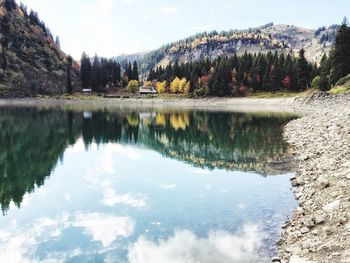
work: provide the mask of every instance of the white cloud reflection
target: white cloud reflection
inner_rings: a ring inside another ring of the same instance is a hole
[[[228,263],[269,262],[268,258],[264,259],[261,255],[256,254],[257,249],[262,245],[262,241],[265,236],[259,229],[258,225],[248,224],[243,227],[242,232],[234,235],[224,231],[213,231],[209,233],[208,238],[202,238],[198,237],[192,232],[185,230],[175,232],[174,236],[166,240],[162,240],[158,242],[149,241],[144,237],[139,238],[137,242],[130,247],[128,256],[130,263],[192,263],[196,262],[207,263]]]
[[[127,217],[118,217],[95,213],[90,214],[77,214],[76,221],[71,225],[78,227],[84,227],[86,230],[92,237],[94,241],[100,241],[104,247],[110,246],[113,242],[119,238],[123,237],[127,237],[133,233],[135,223],[131,218]]]
[[[76,143],[74,145],[70,146],[66,149],[65,153],[70,154],[79,154],[84,152],[85,151],[85,147],[84,142],[82,138],[78,139]]]
[[[171,190],[176,188],[176,184],[167,184],[165,185],[161,185],[160,188],[166,190]]]
[[[0,229],[0,262],[13,263],[30,263],[39,262],[43,263],[54,262],[65,262],[75,256],[80,255],[86,252],[79,248],[75,248],[62,252],[52,252],[46,255],[43,260],[39,260],[36,255],[38,247],[47,241],[57,239],[61,236],[64,230],[70,227],[81,227],[86,234],[90,236],[92,240],[100,242],[103,248],[111,247],[113,242],[119,239],[130,236],[134,231],[135,222],[132,218],[115,216],[99,213],[86,213],[80,212],[73,215],[63,213],[56,219],[45,217],[37,220],[30,224],[24,226],[20,226],[15,222],[5,229]]]
[[[136,208],[140,208],[146,206],[146,197],[141,194],[134,194],[130,193],[119,195],[112,189],[106,189],[103,193],[104,199],[101,201],[104,205],[112,207],[118,204],[122,204],[129,205]]]

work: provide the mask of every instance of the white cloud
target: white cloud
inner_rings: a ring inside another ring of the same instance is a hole
[[[239,203],[237,207],[240,209],[242,209],[242,210],[246,208],[246,205],[242,203]]]
[[[176,184],[169,184],[167,185],[161,185],[160,188],[167,190],[171,190],[176,188]]]
[[[234,235],[224,231],[214,231],[209,233],[208,238],[200,238],[190,231],[185,230],[176,232],[173,237],[166,240],[162,240],[158,242],[149,241],[144,237],[139,238],[137,242],[130,247],[128,256],[130,263],[189,263],[193,262],[210,263],[237,263],[260,262],[269,262],[267,257],[265,261],[261,255],[257,255],[256,252],[262,244],[262,241],[265,235],[259,231],[259,227],[256,225],[248,224],[244,226],[242,233]]]
[[[177,12],[177,8],[173,6],[165,6],[164,7],[163,6],[161,10],[163,13],[172,14],[176,14]]]
[[[79,154],[84,152],[85,150],[85,146],[82,138],[80,138],[80,140],[79,138],[75,144],[71,146],[66,149],[65,153],[70,154]]]
[[[84,227],[89,234],[92,235],[93,240],[101,242],[104,247],[110,246],[113,242],[119,238],[124,237],[130,236],[133,232],[135,223],[131,218],[127,217],[118,217],[107,215],[95,213],[89,214],[76,214],[76,221],[71,225],[78,227]]]
[[[67,251],[63,253],[55,253],[48,255],[45,259],[40,261],[37,259],[35,254],[37,246],[42,242],[56,238],[62,234],[62,228],[69,226],[68,221],[69,218],[64,212],[57,221],[50,218],[41,218],[32,223],[25,226],[19,225],[15,223],[11,224],[8,228],[0,230],[0,262],[15,263],[34,263],[65,262],[67,259],[72,257],[81,253],[80,250]]]
[[[64,195],[64,199],[67,201],[70,201],[71,199],[71,195],[69,193],[65,193]]]
[[[65,262],[75,256],[85,253],[91,253],[91,249],[88,251],[84,251],[79,248],[75,248],[61,252],[51,252],[47,254],[43,260],[39,260],[36,255],[38,246],[50,240],[56,239],[62,235],[64,229],[71,227],[82,227],[86,234],[91,235],[92,240],[101,242],[104,249],[110,249],[113,242],[118,239],[130,236],[133,233],[135,224],[134,220],[128,217],[122,217],[99,213],[85,213],[79,212],[73,215],[67,213],[63,213],[56,219],[46,217],[38,219],[32,223],[25,225],[12,224],[5,228],[0,229],[0,262],[13,263],[38,263]]]
[[[122,204],[129,205],[136,208],[140,208],[146,206],[146,197],[141,194],[134,195],[134,194],[129,193],[121,195],[117,195],[115,191],[112,189],[106,189],[103,193],[104,199],[101,201],[104,205],[112,207],[118,204]]]

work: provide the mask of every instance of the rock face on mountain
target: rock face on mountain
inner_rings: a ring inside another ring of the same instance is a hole
[[[39,20],[37,15],[34,11],[29,14],[24,6],[18,6],[14,0],[0,0],[0,97],[16,97],[33,96],[37,94],[58,94],[66,91],[67,79],[67,57],[55,42],[49,30],[42,21]],[[72,71],[72,78],[73,86],[78,85],[78,66],[73,63]]]
[[[271,23],[260,27],[243,30],[235,30],[219,32],[201,33],[190,37],[164,46],[159,49],[146,53],[141,53],[128,56],[124,55],[116,58],[121,62],[130,58],[136,59],[139,61],[141,73],[146,74],[153,68],[159,66],[165,66],[178,60],[180,62],[190,62],[207,58],[214,59],[222,55],[230,56],[236,54],[239,56],[246,52],[251,53],[262,53],[273,52],[288,53],[297,55],[301,48],[305,48],[305,56],[312,62],[318,63],[324,54],[329,52],[334,41],[338,26],[334,25],[327,28],[323,26],[315,30],[289,25],[274,25]]]

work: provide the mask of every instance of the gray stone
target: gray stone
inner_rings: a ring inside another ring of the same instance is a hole
[[[297,207],[296,209],[296,213],[299,215],[301,215],[305,212],[304,211],[301,207]]]
[[[315,224],[313,220],[312,221],[312,217],[308,217],[304,218],[303,222],[304,226],[308,227],[309,228],[315,227],[314,226]]]
[[[273,256],[272,261],[274,263],[274,262],[277,263],[281,262],[281,259],[278,257],[274,257]]]
[[[313,220],[315,224],[321,224],[325,222],[325,218],[321,215],[320,214],[316,214],[313,216]]]
[[[310,231],[308,227],[302,227],[300,230],[301,233],[304,234],[308,233]]]
[[[329,187],[330,186],[330,182],[328,180],[324,179],[323,181],[322,179],[319,185],[319,188],[322,190]]]
[[[336,201],[330,203],[322,207],[324,208],[322,208],[325,212],[332,213],[334,211],[339,209],[340,205],[340,200],[336,200]]]

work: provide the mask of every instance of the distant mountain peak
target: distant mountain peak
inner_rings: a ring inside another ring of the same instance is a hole
[[[219,56],[224,55],[230,56],[236,54],[239,56],[246,52],[251,53],[282,52],[292,54],[297,54],[301,48],[304,48],[306,57],[311,61],[317,63],[320,61],[324,54],[329,52],[334,41],[337,29],[336,25],[328,27],[321,27],[317,30],[291,25],[270,23],[259,27],[242,30],[216,31],[198,33],[187,38],[165,45],[158,49],[147,53],[120,56],[116,58],[118,61],[127,60],[135,60],[139,61],[141,74],[145,76],[153,68],[160,66],[165,66],[176,61],[183,62],[190,62],[207,58],[214,59]]]

